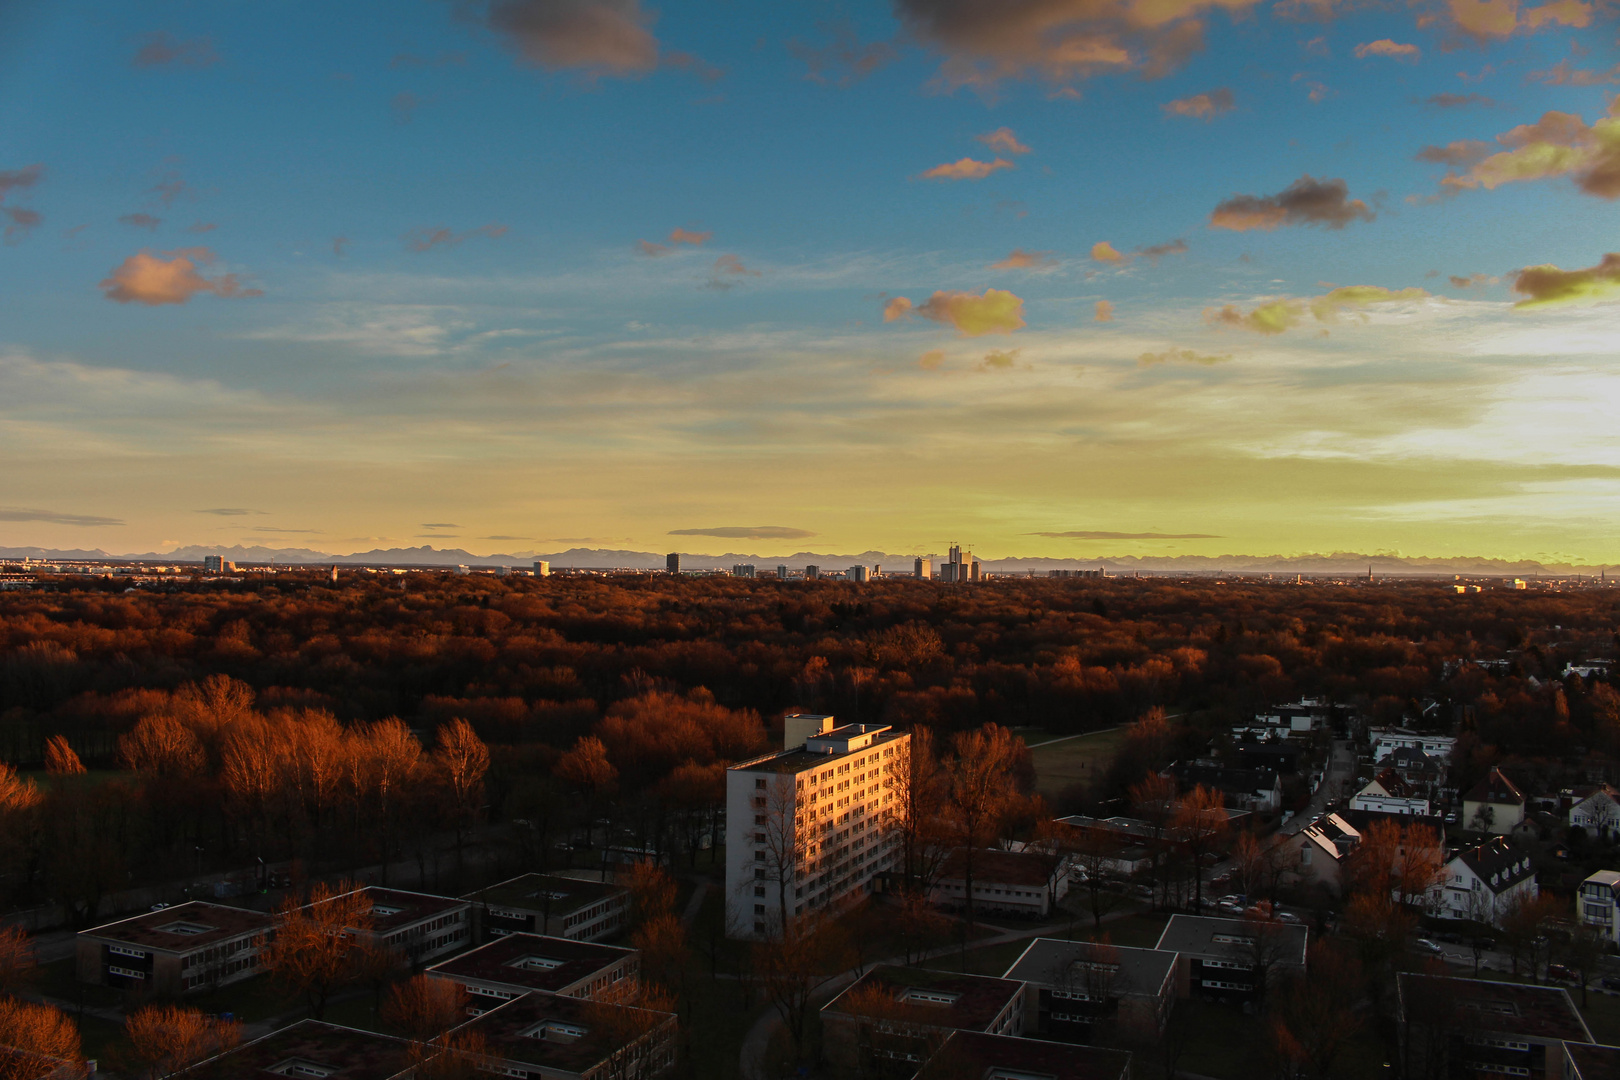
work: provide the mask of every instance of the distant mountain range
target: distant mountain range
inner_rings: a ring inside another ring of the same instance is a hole
[[[1408,557],[1343,552],[1282,556],[1116,556],[1089,558],[1012,557],[980,560],[984,569],[991,572],[1043,571],[1054,569],[1103,568],[1113,573],[1365,574],[1369,567],[1377,575],[1453,575],[1500,576],[1598,574],[1600,566],[1474,557]],[[585,567],[598,568],[663,569],[665,554],[615,549],[575,548],[553,553],[521,552],[478,555],[459,548],[439,549],[428,546],[382,549],[338,555],[311,549],[252,546],[213,547],[193,545],[166,552],[114,554],[98,549],[0,548],[0,558],[12,560],[120,560],[175,563],[200,562],[206,554],[245,564],[384,566],[526,566],[538,559],[549,561],[554,568]],[[826,572],[838,572],[857,564],[909,570],[915,556],[871,551],[852,554],[801,552],[785,555],[681,553],[683,570],[728,569],[737,564],[753,564],[763,572],[784,564],[796,570],[814,564]]]

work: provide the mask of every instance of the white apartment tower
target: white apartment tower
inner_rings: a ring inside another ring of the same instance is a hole
[[[728,935],[744,938],[776,937],[806,914],[835,907],[864,895],[874,875],[899,867],[905,790],[910,776],[910,736],[885,726],[852,724],[835,727],[833,716],[787,716],[784,726],[788,739],[803,738],[803,743],[734,766],[727,770],[727,836],[726,907]]]

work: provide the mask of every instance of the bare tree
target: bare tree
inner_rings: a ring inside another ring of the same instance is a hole
[[[958,733],[952,740],[953,756],[948,774],[949,780],[947,812],[953,845],[962,851],[965,915],[963,945],[975,916],[974,877],[975,853],[997,836],[1015,793],[1013,765],[1023,744],[1006,729],[994,724],[986,724],[980,730]]]
[[[321,1019],[333,991],[357,978],[363,951],[355,933],[369,930],[372,924],[371,900],[347,881],[334,889],[318,883],[312,888],[306,905],[289,896],[276,910],[276,928],[272,935],[258,939],[260,965],[278,982],[303,996],[313,1018]]]
[[[483,802],[485,777],[488,771],[490,758],[488,748],[465,720],[457,718],[439,728],[433,758],[446,784],[455,831],[458,875],[464,870],[463,841],[465,829],[474,821]]]
[[[466,1020],[468,994],[462,986],[450,980],[418,975],[394,985],[381,1012],[381,1018],[389,1027],[405,1036],[422,1041],[434,1039]]]
[[[1200,785],[1184,796],[1172,820],[1171,829],[1177,841],[1191,857],[1196,911],[1202,911],[1203,862],[1208,855],[1218,850],[1230,826],[1221,792]]]
[[[86,770],[79,757],[73,750],[66,737],[59,734],[50,737],[45,743],[44,762],[47,773],[54,775],[69,775],[84,774]]]
[[[816,915],[795,922],[787,935],[755,944],[752,951],[752,966],[757,983],[788,1029],[796,1051],[803,1054],[813,995],[817,990],[850,966],[853,958],[847,937],[839,926],[824,916]]]
[[[241,1026],[238,1022],[219,1019],[194,1008],[172,1005],[148,1005],[127,1016],[124,1025],[132,1056],[152,1080],[178,1072],[237,1045],[241,1039]]]
[[[14,926],[0,926],[0,996],[14,996],[32,985],[36,976],[38,967],[31,937],[22,928]]]

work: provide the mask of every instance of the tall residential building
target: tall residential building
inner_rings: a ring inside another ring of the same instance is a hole
[[[777,570],[777,574],[778,580],[785,581],[788,579],[788,567],[785,565],[778,565]]]
[[[897,868],[902,857],[900,831],[904,813],[902,796],[910,777],[910,733],[897,733],[887,726],[851,724],[831,728],[832,717],[800,717],[814,724],[784,723],[789,733],[819,729],[800,744],[734,766],[727,770],[727,837],[726,910],[729,935],[756,939],[779,935],[798,918],[860,898],[876,874]]]
[[[933,565],[932,560],[918,557],[914,560],[914,576],[916,579],[927,580],[933,578]]]
[[[857,565],[851,567],[846,573],[846,579],[857,582],[865,582],[869,580],[870,576],[869,568],[863,565]]]
[[[533,564],[533,575],[536,577],[546,577],[550,576],[551,568],[549,561],[543,560],[536,560]]]
[[[978,562],[973,557],[971,551],[967,551],[956,544],[949,548],[948,562],[941,567],[941,579],[948,582],[959,583],[978,580],[979,576]]]
[[[205,555],[203,561],[203,569],[205,573],[220,573],[224,572],[224,561],[222,556],[216,555]]]
[[[819,578],[819,567],[814,565],[806,565],[804,573],[805,580],[813,580]]]
[[[680,557],[679,553],[670,553],[666,555],[666,572],[673,574],[680,574]]]
[[[756,569],[754,565],[750,564],[735,564],[732,569],[732,573],[734,577],[753,579],[756,575]]]

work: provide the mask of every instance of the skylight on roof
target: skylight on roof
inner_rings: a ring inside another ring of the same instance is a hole
[[[541,971],[554,970],[562,965],[563,961],[557,959],[535,955],[527,955],[509,963],[508,966],[524,970]]]
[[[557,1020],[548,1020],[532,1026],[522,1034],[526,1037],[542,1041],[566,1043],[577,1041],[588,1033],[588,1028],[582,1025],[569,1023]]]
[[[217,928],[205,924],[183,921],[169,924],[159,928],[160,932],[189,936],[201,935]]]
[[[299,1058],[290,1058],[270,1067],[267,1071],[285,1076],[307,1078],[314,1080],[322,1080],[333,1075],[338,1070],[334,1067]]]

